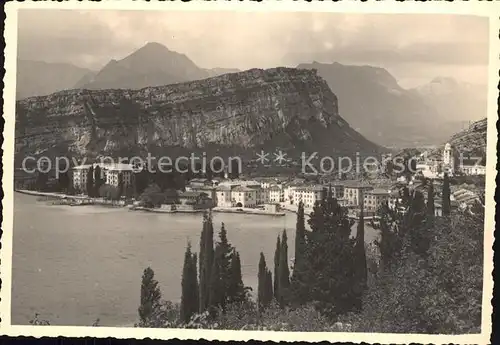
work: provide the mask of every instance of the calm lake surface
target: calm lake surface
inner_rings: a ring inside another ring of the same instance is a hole
[[[12,292],[12,324],[27,324],[36,312],[54,325],[91,325],[98,317],[102,326],[131,326],[137,321],[142,271],[149,266],[153,268],[165,300],[180,301],[183,258],[187,242],[191,241],[193,250],[198,252],[202,221],[202,214],[157,214],[91,206],[70,207],[66,206],[53,206],[37,201],[37,197],[15,193],[14,214]],[[289,257],[293,257],[296,215],[291,213],[282,217],[214,213],[214,231],[219,232],[221,222],[225,223],[229,241],[240,253],[244,283],[256,291],[259,255],[261,251],[265,254],[268,265],[272,267],[277,235],[287,228]],[[377,233],[370,228],[366,228],[366,242],[372,242]]]

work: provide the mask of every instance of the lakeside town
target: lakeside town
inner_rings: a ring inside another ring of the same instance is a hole
[[[76,166],[55,180],[38,173],[16,181],[17,190],[21,192],[60,199],[54,203],[75,206],[94,204],[126,206],[131,209],[163,213],[190,212],[203,212],[208,209],[218,212],[230,212],[248,214],[282,216],[284,211],[297,212],[298,206],[302,201],[306,215],[313,211],[314,205],[322,200],[325,191],[329,190],[336,199],[339,205],[347,209],[350,218],[358,219],[362,206],[364,213],[364,218],[377,226],[377,211],[384,203],[394,210],[401,204],[401,192],[404,187],[414,190],[421,190],[427,201],[429,197],[428,188],[432,184],[436,216],[443,215],[442,192],[444,178],[451,179],[451,188],[450,200],[452,209],[462,211],[469,209],[484,194],[485,159],[462,158],[447,142],[442,149],[434,150],[431,155],[426,151],[406,161],[407,169],[393,174],[388,166],[371,168],[371,173],[364,172],[359,178],[327,179],[315,179],[285,176],[247,177],[243,175],[230,176],[226,170],[220,177],[206,177],[206,173],[181,182],[180,188],[171,188],[176,185],[175,176],[162,177],[172,183],[156,182],[154,176],[145,177],[145,170],[131,164],[96,163]],[[384,156],[385,162],[391,162],[392,154]]]
[[[389,342],[484,343],[489,332],[493,207],[492,189],[495,138],[490,105],[491,34],[493,14],[416,14],[286,11],[163,11],[83,11],[75,10],[18,10],[10,24],[17,25],[17,41],[6,54],[16,69],[14,78],[6,78],[6,90],[15,90],[15,105],[5,122],[15,139],[4,158],[13,160],[13,186],[6,191],[7,232],[7,270],[3,270],[7,331],[25,335],[104,334],[117,337],[170,337],[185,333],[185,338],[222,337],[226,340],[323,341],[369,342],[383,334]]]
[[[316,184],[304,178],[256,177],[246,178],[242,175],[231,179],[226,172],[222,178],[195,177],[188,180],[182,190],[159,187],[163,179],[142,179],[145,169],[139,171],[131,164],[92,164],[76,166],[70,175],[61,175],[67,190],[49,192],[50,181],[44,180],[45,188],[40,188],[40,175],[32,182],[31,189],[17,188],[17,192],[41,196],[41,201],[50,200],[52,204],[73,206],[96,205],[119,207],[158,213],[203,213],[199,256],[192,251],[192,243],[188,241],[182,271],[180,303],[170,300],[161,300],[161,292],[151,266],[145,269],[142,277],[138,327],[179,327],[183,328],[262,329],[262,324],[276,325],[276,313],[282,313],[283,321],[276,330],[288,329],[334,331],[377,330],[394,318],[381,316],[386,303],[402,303],[391,293],[397,293],[399,284],[411,286],[417,283],[398,280],[396,266],[407,280],[411,261],[401,255],[430,255],[445,242],[456,250],[450,239],[466,245],[463,250],[476,250],[482,234],[478,230],[483,221],[481,211],[484,207],[484,162],[474,161],[474,166],[457,164],[452,146],[446,143],[442,150],[434,151],[431,159],[405,160],[407,169],[398,173],[370,176],[366,174],[360,179],[342,179]],[[243,284],[239,251],[228,241],[228,232],[223,222],[217,235],[211,212],[278,216],[285,215],[285,211],[296,213],[297,222],[292,258],[288,254],[288,237],[286,229],[278,236],[274,258],[274,279],[264,253],[260,252],[257,291],[251,293],[253,287]],[[474,321],[464,324],[455,322],[446,327],[433,317],[422,328],[429,332],[450,332],[476,330],[478,306],[473,309]],[[340,285],[316,295],[304,294],[316,285],[326,283],[315,275],[318,269],[335,276]],[[340,251],[341,262],[328,261],[328,266],[346,265],[347,279],[341,271],[337,277],[315,260],[327,258],[333,247]],[[416,286],[417,291],[425,291],[428,298],[435,293],[432,269],[419,269],[429,283]],[[371,306],[382,291],[384,284],[392,284],[387,295]],[[40,319],[37,313],[30,324],[50,325],[49,321]],[[307,304],[311,298],[320,298],[323,302],[312,309]],[[323,226],[334,226],[333,233],[323,239]],[[379,233],[372,242],[367,242],[365,234],[373,230]],[[400,319],[403,328],[411,327],[412,317]],[[327,309],[331,302],[344,305],[340,311]],[[373,326],[367,321],[374,311],[379,319]],[[473,248],[463,241],[463,234],[471,236]],[[310,317],[319,318],[306,327],[302,324]],[[445,269],[462,271],[462,263],[456,267],[452,264]],[[457,227],[455,235],[448,233],[452,222]],[[144,189],[139,195],[136,190],[138,182]],[[474,265],[473,276],[482,274]],[[207,259],[211,262],[212,271],[207,271]],[[411,294],[410,305],[419,299]],[[294,319],[299,311],[305,318]],[[99,317],[92,326],[99,326]],[[474,263],[481,257],[474,255]],[[470,289],[466,283],[461,289]],[[352,228],[357,230],[352,238]]]

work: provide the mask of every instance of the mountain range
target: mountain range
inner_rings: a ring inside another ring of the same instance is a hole
[[[86,75],[91,75],[93,71],[66,63],[50,63],[38,61],[17,59],[16,99],[20,99],[35,96],[42,96],[66,89],[73,88]]]
[[[62,91],[46,96],[23,99],[16,102],[16,118],[15,133],[17,162],[29,156],[96,158],[100,155],[115,157],[144,156],[149,153],[154,157],[168,156],[172,159],[180,155],[187,156],[193,153],[205,154],[209,157],[237,157],[247,162],[257,159],[256,152],[269,152],[268,161],[272,161],[272,152],[285,152],[289,158],[298,163],[304,152],[308,156],[316,152],[320,156],[338,157],[379,154],[387,150],[365,138],[353,129],[338,113],[338,100],[324,80],[315,71],[291,68],[275,68],[266,70],[254,69],[188,82],[146,88],[138,90],[124,89],[112,89],[100,90],[78,89]],[[319,160],[310,162],[316,165]]]
[[[297,65],[298,69],[314,69],[326,82],[338,99],[339,113],[353,128],[370,140],[388,147],[408,147],[441,143],[453,134],[461,130],[469,120],[475,120],[486,116],[486,91],[448,78],[436,78],[428,84],[412,89],[405,89],[400,86],[395,78],[385,69],[371,66],[354,66],[337,63],[326,64],[314,62]],[[99,71],[94,71],[66,64],[53,64],[22,60],[18,65],[17,98],[49,94],[56,91],[73,88],[94,90],[105,89],[138,89],[204,79],[224,74],[240,72],[236,69],[221,68],[207,69],[199,67],[185,55],[173,51],[158,43],[149,43],[121,60],[112,60]]]

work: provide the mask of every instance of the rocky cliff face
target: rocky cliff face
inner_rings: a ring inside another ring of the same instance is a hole
[[[456,149],[461,152],[469,152],[473,153],[478,154],[486,153],[487,145],[487,118],[474,122],[466,129],[452,136],[450,140],[451,145]]]
[[[337,99],[324,80],[316,75],[315,71],[284,68],[266,70],[255,69],[239,73],[228,74],[203,80],[136,90],[69,90],[42,97],[33,97],[18,101],[16,105],[16,150],[18,158],[27,155],[62,155],[94,157],[98,155],[127,156],[149,152],[153,154],[170,154],[201,149],[210,153],[229,151],[255,158],[256,149],[280,149],[297,154],[299,150],[316,151],[325,154],[379,151],[381,148],[354,131],[338,113]]]

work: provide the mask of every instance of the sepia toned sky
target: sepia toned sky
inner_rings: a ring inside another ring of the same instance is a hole
[[[20,59],[39,60],[50,62],[66,62],[91,69],[98,70],[111,59],[121,59],[148,42],[155,41],[163,44],[172,50],[185,54],[199,66],[207,68],[220,67],[245,69],[290,66],[315,61],[328,63],[363,64],[383,67],[389,70],[405,88],[423,84],[438,76],[453,77],[460,80],[476,84],[487,83],[488,45],[488,18],[468,16],[419,14],[376,14],[292,13],[176,12],[142,11],[88,11],[64,10],[20,10],[18,22],[18,55]]]

